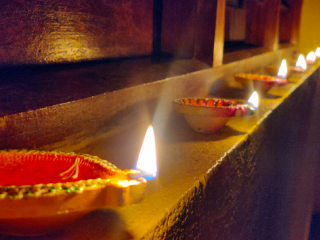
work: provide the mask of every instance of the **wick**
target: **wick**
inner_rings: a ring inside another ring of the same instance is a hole
[[[67,179],[71,177],[72,179],[76,179],[78,177],[79,171],[79,165],[80,159],[78,156],[75,160],[74,164],[67,170],[66,171],[59,174],[59,175],[63,180]],[[63,175],[71,171],[72,170],[71,174],[68,176],[62,177]]]

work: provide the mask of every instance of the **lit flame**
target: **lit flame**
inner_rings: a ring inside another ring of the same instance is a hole
[[[156,176],[157,170],[156,159],[156,155],[155,140],[154,131],[152,126],[149,126],[145,135],[145,136],[140,152],[137,165],[137,169],[141,171],[143,175],[145,173],[148,175]]]
[[[283,60],[282,61],[280,66],[279,69],[277,76],[278,77],[283,78],[285,79],[287,75],[287,71],[288,71],[286,60],[285,59]]]
[[[307,55],[306,60],[313,63],[316,59],[316,56],[314,52],[312,51]]]
[[[303,68],[301,69],[306,70],[307,68],[307,64],[305,59],[303,55],[301,53],[298,58],[295,66],[298,67]]]
[[[318,47],[315,52],[316,57],[319,58],[320,58],[320,48]]]
[[[255,110],[256,109],[257,109],[259,105],[259,97],[257,92],[255,91],[254,91],[248,100],[247,103],[253,106]]]

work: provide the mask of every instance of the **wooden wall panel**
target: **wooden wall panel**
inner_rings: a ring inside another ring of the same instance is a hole
[[[289,7],[281,6],[280,20],[279,31],[279,38],[280,42],[285,43],[286,43],[290,42],[291,38],[292,26],[293,19],[293,15],[292,6],[291,8],[293,0],[288,0]]]
[[[106,58],[123,57],[151,54],[152,50],[152,14],[153,0],[142,1],[126,0],[99,0],[95,1],[85,0],[76,0],[72,1],[64,0],[43,0],[33,1],[15,0],[2,0],[0,7],[1,16],[0,21],[0,64],[17,64],[69,62]]]
[[[246,23],[247,27],[246,32],[246,42],[258,46],[263,47],[269,50],[275,50],[278,48],[279,36],[279,18],[280,12],[281,0],[273,0],[255,1],[245,0],[246,19]]]
[[[19,0],[2,0],[0,7],[1,16],[0,21],[0,65],[40,64],[85,61],[97,59],[114,58],[149,55],[153,53],[169,52],[175,56],[186,58],[195,58],[211,66],[218,66],[222,64],[225,20],[225,0],[187,0],[183,1],[157,0],[136,1],[132,0],[98,0],[93,2],[89,0],[77,0],[73,1],[61,0],[33,0],[29,1]],[[279,6],[280,0],[244,0],[244,12],[246,25],[245,42],[260,47],[264,47],[270,50],[277,49],[279,33],[281,41],[297,43],[302,0],[288,0],[290,14],[282,15],[280,21],[280,34],[278,29],[280,11]]]
[[[265,0],[264,12],[265,14],[265,19],[264,40],[263,45],[266,49],[270,50],[274,50],[278,49],[279,41],[279,25],[281,0]]]
[[[194,40],[195,28],[196,14],[197,10],[196,1],[192,0],[179,1],[165,0],[163,2],[162,26],[161,39],[161,49],[163,52],[167,52],[179,57],[193,57],[194,53]]]
[[[242,8],[235,8],[226,6],[225,17],[225,41],[244,41],[245,39],[246,20],[245,19],[245,10]]]
[[[246,14],[246,43],[251,44],[258,46],[263,46],[264,36],[265,19],[264,8],[264,2],[260,2],[255,0],[246,0],[244,3],[245,10]]]
[[[299,35],[300,19],[301,15],[302,1],[304,0],[293,0],[293,18],[291,27],[292,29],[290,38],[290,42],[294,44],[297,44],[299,39]]]
[[[287,0],[287,2],[288,6],[282,6],[280,17],[280,42],[290,42],[294,44],[298,44],[299,30],[301,12],[302,0]]]
[[[218,0],[198,0],[198,4],[197,9],[198,7],[196,26],[195,49],[195,57],[211,66],[213,65],[213,52],[215,37],[215,32],[217,12],[217,4]]]
[[[163,52],[167,52],[179,57],[195,58],[213,67],[214,44],[217,44],[216,54],[220,66],[222,63],[224,31],[225,0],[200,0],[194,1],[190,0],[182,1],[176,1],[164,0],[163,5],[163,12],[161,42],[161,49]],[[215,38],[216,33],[218,37]]]

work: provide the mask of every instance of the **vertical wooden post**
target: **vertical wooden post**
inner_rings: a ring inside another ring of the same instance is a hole
[[[266,15],[265,22],[264,37],[263,46],[269,50],[276,50],[278,49],[279,41],[279,26],[280,14],[281,0],[265,0],[264,11],[265,17]]]
[[[219,66],[221,66],[223,62],[224,42],[225,21],[225,20],[226,0],[218,0],[217,4],[217,8],[215,32],[214,46],[213,59],[213,65],[214,67]]]

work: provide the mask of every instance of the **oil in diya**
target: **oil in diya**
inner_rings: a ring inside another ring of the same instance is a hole
[[[254,92],[252,97],[249,98],[250,102],[242,103],[238,101],[234,101],[226,99],[210,98],[182,98],[174,100],[173,105],[174,109],[178,112],[183,114],[186,120],[194,131],[205,133],[214,133],[221,129],[227,122],[231,117],[242,117],[254,115],[253,114],[258,105],[258,96],[256,92]],[[257,102],[252,103],[253,99]]]

